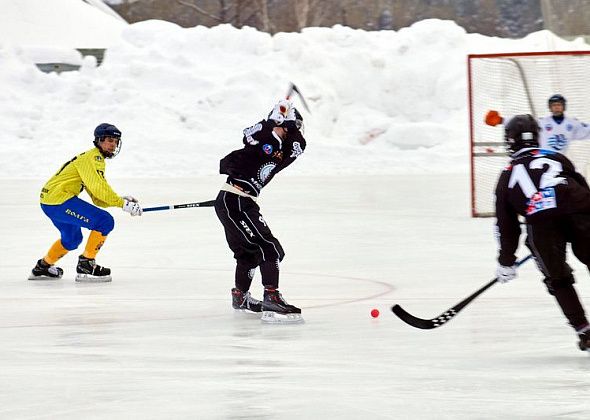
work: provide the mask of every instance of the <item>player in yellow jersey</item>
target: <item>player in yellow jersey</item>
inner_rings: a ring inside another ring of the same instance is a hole
[[[79,256],[76,281],[106,282],[111,280],[111,269],[96,265],[95,258],[105,241],[107,236],[114,229],[114,219],[109,213],[98,207],[119,207],[133,216],[141,216],[142,209],[136,199],[130,196],[121,197],[116,194],[105,179],[105,159],[110,159],[117,155],[122,145],[121,132],[112,124],[102,123],[94,131],[94,147],[65,163],[43,188],[40,197],[41,208],[60,232],[62,237],[52,245],[46,255],[38,261],[28,280],[51,279],[62,278],[63,270],[53,265],[69,251],[78,248],[83,238],[81,228],[83,227],[91,230],[84,252]],[[82,200],[78,196],[83,190],[87,191],[95,205]]]

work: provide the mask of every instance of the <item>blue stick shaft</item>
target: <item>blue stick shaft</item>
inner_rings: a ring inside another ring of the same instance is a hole
[[[516,262],[516,265],[519,266],[523,264],[525,262],[531,258],[533,258],[533,256],[534,255],[530,254],[529,255]]]
[[[143,212],[160,211],[164,210],[168,210],[172,209],[172,206],[159,206],[155,207],[143,208]]]

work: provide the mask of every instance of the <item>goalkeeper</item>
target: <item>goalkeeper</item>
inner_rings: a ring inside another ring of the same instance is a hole
[[[541,129],[539,139],[539,147],[543,149],[553,150],[565,154],[569,145],[572,140],[579,140],[590,139],[590,125],[579,121],[575,118],[569,118],[564,114],[566,107],[566,100],[561,94],[554,94],[548,100],[548,105],[551,115],[536,119]],[[510,121],[512,117],[502,117],[497,110],[491,110],[486,113],[485,121],[487,125],[494,126],[500,124],[507,125]]]

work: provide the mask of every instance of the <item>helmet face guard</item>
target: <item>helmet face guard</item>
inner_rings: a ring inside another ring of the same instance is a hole
[[[111,124],[106,123],[102,123],[95,128],[94,133],[94,140],[93,144],[101,151],[105,158],[112,158],[116,156],[120,151],[122,146],[121,131],[115,126]],[[106,138],[113,138],[118,140],[117,146],[114,152],[105,151],[100,145]]]
[[[93,143],[98,148],[104,156],[106,158],[110,159],[118,155],[121,149],[122,145],[122,141],[120,137],[109,136],[105,136],[103,137],[96,137]],[[113,152],[109,152],[109,151],[103,149],[100,145],[106,138],[114,138],[118,140],[117,145],[117,146]]]
[[[295,119],[295,124],[297,128],[301,133],[303,136],[305,132],[305,127],[303,122],[303,118],[299,111],[295,108],[294,107]]]
[[[555,103],[561,103],[563,107],[564,112],[566,108],[566,101],[565,97],[560,94],[553,94],[548,100],[548,105],[549,109],[551,109],[551,105]]]

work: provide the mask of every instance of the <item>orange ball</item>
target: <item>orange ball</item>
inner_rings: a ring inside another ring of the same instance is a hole
[[[377,318],[378,317],[380,313],[378,309],[373,309],[372,308],[371,313],[370,313],[373,318]]]

